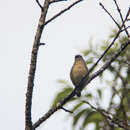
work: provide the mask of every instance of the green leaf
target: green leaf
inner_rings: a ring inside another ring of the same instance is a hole
[[[68,85],[68,82],[64,80],[61,79],[56,81],[61,84]]]
[[[121,36],[119,40],[120,43],[123,43],[128,41],[129,39],[129,38],[125,36]]]
[[[76,104],[72,110],[73,112],[78,109],[78,108],[84,104],[85,103],[81,102],[77,104]]]
[[[113,27],[112,32],[109,36],[110,39],[115,37],[117,34],[118,31],[115,27],[114,29]]]
[[[88,108],[86,109],[81,110],[78,114],[77,113],[73,120],[73,126],[75,126],[81,117],[84,116],[91,111],[92,111],[92,110]]]
[[[97,89],[98,96],[99,96],[101,100],[102,98],[102,90],[101,89]]]
[[[123,101],[123,105],[126,106],[127,102],[127,97],[124,97],[122,101]]]
[[[102,41],[104,44],[100,47],[101,51],[107,50],[105,49],[108,47],[109,43],[109,41]]]
[[[90,64],[94,63],[93,62],[93,57],[89,58],[86,62],[87,65]]]
[[[96,122],[96,129],[94,130],[100,130],[101,129],[100,124],[99,122]]]
[[[85,56],[89,55],[91,52],[91,50],[82,50],[81,53]]]
[[[86,98],[89,99],[87,98],[92,98],[93,97],[91,93],[89,93],[85,95]]]
[[[51,106],[54,106],[63,99],[70,94],[73,90],[73,88],[71,87],[67,87],[65,88],[60,92],[57,94],[53,102],[53,105]]]
[[[96,123],[104,120],[104,118],[99,112],[93,111],[91,113],[90,111],[84,120],[83,124],[83,128],[87,127],[85,126],[88,125],[89,123],[93,123],[91,122]]]

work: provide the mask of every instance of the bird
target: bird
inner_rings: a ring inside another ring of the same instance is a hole
[[[75,58],[75,60],[70,72],[70,77],[72,82],[75,87],[76,88],[79,84],[83,78],[88,72],[88,69],[86,65],[85,61],[81,55],[76,55]],[[81,92],[77,90],[75,92],[78,97],[82,96],[81,95]]]

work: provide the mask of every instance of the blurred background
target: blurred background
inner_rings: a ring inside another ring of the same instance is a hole
[[[91,40],[94,46],[102,44],[102,40],[107,39],[115,25],[111,19],[98,4],[98,1],[94,0],[84,0],[47,25],[42,35],[41,42],[47,43],[45,46],[41,46],[39,51],[37,64],[37,68],[35,78],[35,83],[33,97],[32,114],[33,122],[37,121],[37,119],[46,113],[49,109],[52,104],[57,93],[62,89],[60,84],[56,80],[62,79],[67,81],[71,86],[70,75],[69,77],[71,67],[74,61],[74,56],[77,54],[82,54],[83,50],[87,50],[90,46],[89,43]],[[0,77],[1,81],[0,86],[0,101],[1,105],[0,112],[1,117],[0,120],[1,124],[0,129],[23,130],[25,122],[24,118],[25,106],[25,98],[30,60],[32,47],[40,15],[40,9],[34,0],[30,1],[21,0],[23,1],[12,0],[14,1],[5,0],[0,2],[0,15],[1,17],[0,24]],[[51,130],[55,128],[58,130],[68,130],[72,129],[72,118],[69,117],[69,114],[61,110],[59,110],[38,128],[38,130]],[[66,7],[74,1],[66,1],[64,2],[55,3],[50,6],[47,18],[48,19]],[[120,18],[113,1],[111,0],[107,1],[101,0],[105,6],[111,13],[118,22]],[[100,87],[104,87],[105,83],[100,83],[98,79],[94,79],[88,86],[88,91],[86,92],[93,91],[94,93],[95,86]],[[118,0],[123,16],[127,12],[129,5],[129,0]],[[104,90],[104,95],[102,105],[107,108],[108,103],[107,100],[112,96],[109,90]],[[93,130],[93,126],[89,126],[87,130]],[[109,74],[104,74],[108,79]],[[45,1],[40,0],[41,4]],[[91,57],[86,57],[86,59]]]

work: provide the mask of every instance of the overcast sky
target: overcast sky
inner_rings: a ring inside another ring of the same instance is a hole
[[[35,84],[33,98],[33,105],[32,112],[33,116],[33,121],[35,121],[45,113],[49,108],[51,104],[56,93],[62,87],[55,81],[58,79],[65,79],[71,83],[69,77],[70,70],[74,60],[74,55],[79,54],[82,49],[88,49],[88,42],[90,38],[93,38],[93,41],[97,41],[99,44],[101,40],[106,39],[109,33],[111,28],[114,27],[114,23],[104,11],[98,4],[97,0],[84,0],[61,16],[56,19],[51,23],[46,26],[44,32],[42,36],[41,42],[45,42],[47,44],[45,46],[41,46],[39,51],[38,58],[37,69],[35,79]],[[34,0],[19,0],[4,0],[0,2],[0,67],[0,101],[1,105],[0,110],[0,123],[1,121],[0,130],[7,130],[9,129],[14,130],[24,130],[24,118],[25,96],[26,92],[27,82],[30,60],[30,56],[35,34],[40,14],[40,9]],[[51,130],[55,128],[58,130],[69,130],[71,122],[67,115],[69,115],[61,110],[57,112],[46,121],[38,130]],[[72,2],[59,2],[50,6],[47,17],[48,19]],[[102,0],[105,6],[113,15],[118,21],[119,16],[113,3],[112,0]],[[121,10],[123,14],[127,11],[129,4],[129,0],[117,0],[120,4]],[[97,81],[95,80],[90,85],[94,84]],[[41,0],[41,4],[43,1]]]

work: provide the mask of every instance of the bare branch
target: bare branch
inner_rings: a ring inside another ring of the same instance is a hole
[[[116,0],[113,0],[116,6],[120,16],[122,22],[122,24],[124,20],[123,19],[122,12],[121,14],[121,9],[120,9]],[[127,36],[129,37],[130,36],[127,30],[125,30]],[[124,28],[126,28],[125,23],[124,24]]]
[[[105,11],[111,18],[118,27],[120,30],[120,26],[113,17],[107,10],[101,2],[99,2],[99,4]]]
[[[80,84],[80,86],[83,90],[82,84],[83,85],[87,83],[87,85],[89,83],[95,78],[99,75],[106,69],[107,69],[112,62],[116,59],[127,46],[130,45],[130,40],[127,42],[122,44],[121,48],[117,51],[113,57],[105,64],[104,64],[102,68],[100,69],[95,73],[90,76],[87,80],[87,82],[86,81],[86,76],[85,79],[82,80]],[[53,114],[58,110],[62,108],[62,106],[66,104],[68,100],[69,101],[72,97],[74,97],[76,93],[75,94],[76,89],[74,89],[68,96],[58,103],[55,107],[51,108],[48,112],[35,123],[34,123],[33,127],[34,129],[38,127],[40,124],[46,120]]]
[[[78,0],[76,1],[70,5],[66,8],[61,11],[48,20],[46,21],[44,25],[46,25],[56,18],[61,15],[65,12],[67,11],[74,6],[80,2],[84,0]]]
[[[43,9],[43,8],[39,1],[40,0],[36,0],[36,2],[41,9],[42,11]]]
[[[44,6],[44,10],[41,13],[41,14],[37,30],[34,41],[32,50],[31,59],[30,67],[29,71],[28,82],[27,88],[26,99],[25,114],[25,129],[28,130],[32,130],[32,120],[31,115],[32,101],[32,97],[34,84],[35,72],[36,70],[37,56],[39,48],[39,44],[42,32],[44,28],[44,26],[43,26],[45,22],[46,15],[49,7],[49,0],[45,0],[44,4],[43,8]]]

